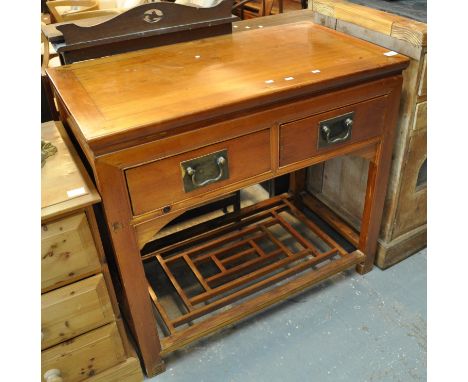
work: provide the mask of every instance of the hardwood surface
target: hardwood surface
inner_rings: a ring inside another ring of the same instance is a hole
[[[279,27],[274,27],[251,30],[249,34],[241,33],[151,49],[49,69],[47,71],[58,94],[75,120],[82,135],[91,149],[104,146],[111,146],[114,141],[126,141],[130,147],[139,138],[151,136],[156,137],[166,135],[173,129],[182,125],[220,116],[253,104],[258,106],[282,99],[323,90],[346,81],[354,81],[380,75],[384,72],[397,71],[405,66],[406,59],[400,55],[388,57],[383,54],[388,51],[340,34],[332,33],[326,28],[305,22]],[[310,72],[317,69],[323,71],[318,75]],[[270,85],[264,81],[274,80]],[[155,116],[155,104],[158,112]]]
[[[316,115],[280,126],[280,166],[284,166],[295,162],[309,158],[321,152],[325,152],[334,149],[338,146],[365,140],[380,135],[383,128],[385,112],[387,105],[387,101],[386,96],[337,109],[330,112]],[[345,114],[354,112],[351,137],[348,141],[340,143],[335,143],[323,148],[318,148],[318,134],[320,133],[316,127],[320,122]]]
[[[152,375],[163,369],[161,356],[171,340],[165,341],[162,350],[156,327],[153,306],[141,257],[141,231],[146,237],[151,228],[156,233],[167,223],[185,211],[231,192],[284,173],[289,173],[336,156],[356,152],[371,159],[367,198],[364,204],[365,216],[356,254],[344,260],[340,266],[323,267],[323,278],[359,262],[360,273],[368,272],[372,267],[387,181],[396,113],[399,103],[402,71],[409,61],[401,55],[385,56],[388,50],[353,39],[308,22],[302,22],[280,27],[259,28],[245,32],[114,56],[48,71],[58,98],[61,117],[76,138],[90,163],[101,195],[123,287],[123,308],[140,350],[147,374]],[[322,113],[334,115],[334,110],[369,101],[368,113],[377,125],[377,129],[357,127],[357,139],[322,152],[305,154],[303,160],[293,160],[280,168],[280,126]],[[180,161],[212,152],[210,145],[219,150],[230,140],[237,143],[228,147],[229,169],[233,171],[233,179],[200,188],[194,196],[184,193]],[[277,301],[274,294],[264,294],[251,306],[241,305],[233,319],[221,318],[208,328],[191,329],[190,339],[194,339]],[[301,287],[289,289],[281,297],[294,293],[311,284],[308,276],[299,283]],[[298,195],[304,186],[304,171],[295,178],[295,191]],[[163,180],[157,181],[160,171],[171,175],[166,188]],[[184,339],[178,339],[176,347],[183,346]],[[370,100],[385,97],[385,108],[379,100]],[[248,153],[257,149],[257,157]]]
[[[171,205],[180,200],[199,196],[211,190],[230,184],[242,181],[248,178],[271,171],[270,154],[270,133],[268,129],[263,131],[251,134],[238,138],[207,146],[202,149],[192,151],[131,169],[126,171],[126,177],[134,214],[138,215],[152,210],[163,205]],[[219,151],[224,149],[228,150],[227,158],[229,162],[229,178],[210,184],[205,187],[199,188],[189,193],[185,192],[181,184],[182,178],[179,163]],[[154,189],[153,193],[148,193],[147,189]]]

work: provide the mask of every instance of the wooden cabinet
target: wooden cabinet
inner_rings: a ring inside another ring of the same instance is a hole
[[[89,380],[112,380],[128,382],[135,382],[143,379],[139,362],[129,344],[119,311],[97,228],[92,205],[99,202],[100,198],[80,162],[60,122],[47,122],[42,125],[42,139],[55,145],[58,153],[47,158],[42,173],[41,249],[42,293],[41,299],[42,369],[43,380],[62,380],[66,382]]]
[[[401,106],[398,118],[396,140],[393,150],[390,178],[379,236],[376,263],[380,268],[386,268],[398,262],[426,246],[427,196],[426,171],[427,155],[426,145],[427,111],[427,25],[404,17],[366,7],[343,0],[310,0],[309,5],[314,21],[335,30],[379,45],[391,51],[407,55],[410,59],[409,67],[404,73]],[[308,189],[335,213],[352,225],[355,230],[359,232],[363,219],[363,211],[367,180],[368,160],[355,156],[348,156],[334,159],[309,170]]]
[[[61,117],[83,151],[93,171],[101,196],[124,292],[122,300],[148,375],[160,372],[165,368],[161,357],[202,337],[241,320],[341,271],[354,267],[361,273],[369,272],[373,265],[378,232],[387,184],[403,72],[409,60],[401,55],[386,55],[387,50],[308,22],[298,22],[279,27],[251,28],[247,31],[77,63],[48,71],[58,102]],[[304,192],[306,166],[350,153],[370,159],[363,226],[359,236],[343,225],[338,227],[351,244],[347,251],[301,211],[310,201]],[[291,193],[248,207],[200,228],[162,248],[151,250],[143,248],[153,235],[186,211],[245,187],[249,186],[289,173],[292,179]],[[181,307],[175,314],[168,311],[165,297],[175,293],[171,307]],[[308,231],[301,235],[299,226]]]

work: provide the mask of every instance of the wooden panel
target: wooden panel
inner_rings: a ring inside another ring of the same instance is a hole
[[[121,341],[116,323],[112,323],[67,341],[42,352],[42,376],[47,370],[54,369],[59,369],[63,380],[67,382],[76,382],[84,380],[118,364],[126,359],[125,352]]]
[[[426,101],[416,105],[415,118],[414,117],[413,128],[413,132],[418,132],[419,130],[423,130],[427,128],[427,101]]]
[[[321,91],[348,82],[374,78],[385,73],[397,72],[407,66],[407,59],[400,55],[390,57],[383,55],[387,50],[309,22],[300,22],[283,26],[255,29],[245,33],[238,33],[140,51],[48,69],[48,73],[66,107],[73,116],[84,138],[91,149],[104,146],[110,147],[117,142],[127,141],[130,147],[132,140],[173,130],[183,125],[221,116],[249,107],[263,105],[314,91]],[[310,71],[325,68],[318,76]]]
[[[47,158],[45,165],[41,169],[41,220],[50,219],[71,210],[74,210],[99,202],[100,198],[98,194],[73,147],[60,122],[51,121],[41,124],[41,139],[52,143],[57,149],[56,154]]]
[[[427,25],[423,23],[390,13],[359,5],[343,0],[310,0],[314,11],[324,15],[350,22],[369,30],[378,32],[410,43],[416,46],[425,46],[427,43]]]
[[[282,125],[280,128],[280,167],[309,158],[316,154],[330,151],[335,149],[340,146],[360,141],[381,135],[385,117],[386,97],[379,97],[379,98],[353,105],[341,108],[325,113]],[[349,113],[350,112],[355,112],[351,134],[351,138],[347,141],[342,143],[333,144],[325,148],[318,148],[318,132],[320,122],[338,116]]]
[[[420,83],[418,91],[418,96],[421,97],[426,97],[427,95],[427,54],[425,54],[424,57],[422,73],[420,81]]]
[[[83,277],[100,271],[100,263],[97,252],[86,217],[85,213],[80,213],[49,224],[42,225],[41,236],[41,287],[43,291],[49,288],[68,280],[76,280],[77,277]]]
[[[420,226],[426,224],[427,214],[427,186],[424,184],[418,187],[416,183],[420,169],[427,157],[427,135],[426,130],[421,130],[412,136],[408,145],[408,156],[402,171],[401,175],[406,180],[402,184],[398,202],[398,207],[394,225],[393,237],[396,237]]]
[[[268,129],[263,131],[217,144],[138,167],[126,171],[127,182],[133,209],[135,215],[150,211],[159,207],[168,206],[177,201],[197,197],[209,191],[270,171],[271,167],[270,148],[270,134]],[[223,149],[227,149],[229,168],[229,179],[219,181],[203,187],[188,193],[184,192],[180,163],[184,161],[212,153]]]
[[[123,362],[92,377],[86,380],[88,382],[140,382],[144,379],[141,368],[138,358],[130,357]]]
[[[41,346],[43,349],[91,330],[110,322],[114,319],[114,316],[109,296],[102,273],[89,278],[41,295],[41,328],[43,336]]]

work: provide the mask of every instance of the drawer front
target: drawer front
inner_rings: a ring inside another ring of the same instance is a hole
[[[258,132],[202,148],[127,170],[126,175],[127,183],[134,215],[142,214],[156,209],[170,206],[176,202],[202,195],[207,192],[271,171],[270,140],[270,130],[264,130]]]
[[[114,316],[111,303],[103,275],[100,274],[41,295],[41,318],[42,340],[41,344],[42,348],[46,348],[101,326],[114,320]]]
[[[118,364],[124,361],[126,356],[116,323],[114,322],[67,341],[42,352],[41,357],[42,375],[52,369],[58,369],[64,382],[76,382],[84,380]]]
[[[340,108],[324,113],[319,114],[296,121],[280,125],[280,167],[311,158],[312,156],[331,151],[342,146],[374,137],[379,136],[383,130],[387,97],[383,96],[371,100]]]
[[[80,213],[49,224],[42,225],[41,240],[41,284],[42,290],[47,289],[63,282],[91,274],[100,270],[100,263],[95,245],[85,213]]]

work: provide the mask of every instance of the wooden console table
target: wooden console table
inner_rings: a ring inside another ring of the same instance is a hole
[[[123,308],[141,352],[147,374],[152,375],[163,370],[163,356],[199,338],[267,307],[341,271],[357,265],[357,272],[364,273],[372,268],[387,182],[402,80],[401,73],[409,63],[404,56],[308,22],[299,22],[278,27],[252,28],[244,32],[113,56],[47,70],[58,100],[61,119],[75,137],[90,164],[101,196],[124,291]],[[304,167],[351,152],[371,160],[362,228],[359,238],[343,225],[337,228],[354,249],[348,250],[307,217],[308,196],[303,194]],[[168,223],[187,210],[234,191],[288,173],[292,174],[291,194],[274,198],[232,214],[165,247],[148,250],[146,244]],[[169,298],[180,313],[175,315],[168,305]]]

